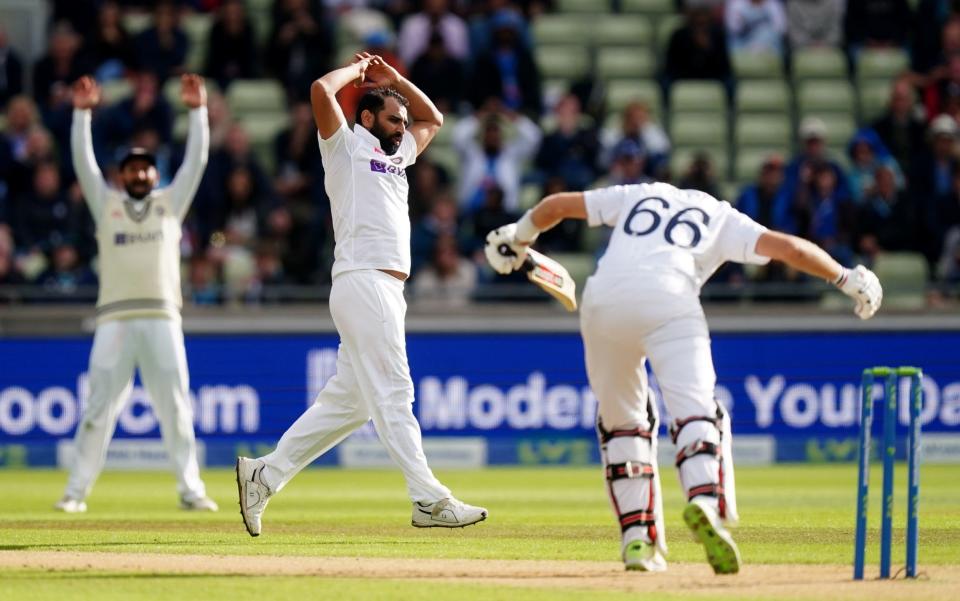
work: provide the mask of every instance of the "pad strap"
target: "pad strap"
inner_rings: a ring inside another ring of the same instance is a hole
[[[719,459],[721,458],[721,446],[714,443],[700,440],[698,440],[680,449],[676,456],[676,467],[679,468],[688,459],[701,454],[711,455]]]
[[[708,483],[692,487],[688,492],[688,501],[697,496],[709,496],[723,499],[724,495],[724,491],[722,485],[713,483]]]
[[[719,429],[722,418],[718,411],[718,415],[713,417],[705,416],[693,416],[680,420],[676,420],[670,424],[669,430],[673,444],[676,444],[679,433],[683,428],[690,423],[698,421],[705,421],[711,423],[718,429]]]
[[[623,437],[637,437],[649,440],[652,439],[652,434],[649,430],[644,430],[639,427],[628,429],[616,430],[608,431],[603,428],[602,424],[598,422],[598,430],[602,443],[606,444],[607,443],[614,438]]]
[[[656,525],[655,515],[652,511],[646,510],[637,510],[620,514],[619,519],[622,531],[625,532],[630,528],[637,526],[645,526],[652,527]]]
[[[606,479],[610,482],[622,479],[637,478],[653,479],[654,475],[654,468],[652,464],[628,461],[627,462],[618,464],[611,464],[606,467]]]

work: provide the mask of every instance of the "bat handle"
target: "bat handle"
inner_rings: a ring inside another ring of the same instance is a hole
[[[516,256],[516,253],[507,243],[503,243],[498,246],[498,252],[503,256],[507,256],[511,257]],[[520,269],[525,272],[532,271],[536,265],[531,256],[527,254]]]

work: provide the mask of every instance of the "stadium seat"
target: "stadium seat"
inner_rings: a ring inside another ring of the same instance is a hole
[[[526,184],[522,186],[519,195],[519,208],[522,212],[534,207],[539,202],[542,197],[542,187],[538,184]]]
[[[131,36],[135,36],[150,27],[153,22],[152,14],[148,13],[126,13],[122,19],[123,25],[127,33]]]
[[[636,48],[619,46],[615,47],[602,47],[597,51],[596,68],[596,73],[601,80],[607,80],[621,78],[643,79],[652,77],[656,70],[656,62],[652,53],[644,48]]]
[[[105,82],[101,84],[101,91],[102,101],[104,105],[112,105],[133,94],[133,84],[127,79],[119,79]]]
[[[737,87],[736,96],[736,107],[739,112],[760,113],[775,113],[788,116],[790,112],[790,93],[786,82],[779,80],[755,80],[740,82]]]
[[[577,287],[578,297],[582,294],[586,279],[593,273],[596,265],[596,260],[591,254],[585,253],[554,253],[550,256],[565,267],[575,282]]]
[[[227,92],[227,102],[234,115],[238,117],[246,113],[283,112],[287,110],[285,91],[275,80],[262,79],[254,80],[235,80],[230,86]]]
[[[561,45],[565,44],[584,45],[589,43],[593,30],[592,21],[585,26],[584,17],[573,15],[548,14],[541,16],[534,21],[532,28],[533,36],[537,46],[548,44],[556,44]]]
[[[889,104],[891,89],[891,82],[888,80],[870,80],[861,82],[859,87],[860,107],[860,118],[861,122],[868,123],[873,121],[881,116],[886,110]]]
[[[240,124],[247,133],[252,147],[258,158],[268,173],[274,173],[275,169],[274,142],[277,135],[289,126],[290,118],[289,113],[283,112],[249,114],[240,120]]]
[[[792,64],[792,75],[795,80],[816,79],[845,79],[847,75],[847,67],[846,56],[838,49],[832,48],[801,49],[794,52]]]
[[[872,80],[876,79],[887,80],[893,79],[901,73],[909,69],[909,57],[903,49],[865,49],[861,51],[857,61],[857,77],[858,81]]]
[[[205,67],[209,35],[212,24],[212,16],[208,14],[192,14],[185,17],[182,21],[182,27],[189,40],[189,46],[186,59],[186,66],[188,70],[202,73]]]
[[[884,286],[883,308],[904,309],[922,309],[925,305],[925,294],[927,267],[925,259],[920,253],[907,252],[881,253],[876,257],[873,270]]]
[[[656,41],[657,47],[664,57],[669,44],[670,39],[674,31],[679,28],[684,24],[684,16],[676,14],[669,14],[663,16],[658,22],[656,28]]]
[[[695,155],[702,152],[707,154],[713,167],[713,175],[719,181],[726,181],[729,164],[729,155],[725,147],[702,147],[694,147],[676,148],[672,151],[670,159],[670,169],[673,182],[679,182],[689,167]]]
[[[649,106],[652,117],[662,118],[663,112],[661,108],[661,95],[660,88],[651,81],[614,80],[610,82],[607,88],[607,105],[608,111],[614,114],[619,114],[626,105],[633,101],[638,100],[645,102]]]
[[[542,78],[556,78],[577,79],[584,76],[588,73],[590,65],[589,56],[585,47],[577,45],[541,45],[536,48],[536,59]]]
[[[802,114],[801,118],[808,116],[816,116],[823,120],[826,126],[826,141],[827,145],[831,150],[839,155],[838,159],[846,157],[846,146],[855,131],[856,127],[855,119],[852,114],[826,114],[812,113],[810,114]]]
[[[714,81],[685,81],[673,82],[670,91],[670,111],[688,111],[706,113],[714,113],[725,114],[727,105],[725,89],[721,83]]]
[[[597,6],[596,0],[557,0],[556,6],[557,11],[561,13],[581,13],[596,14],[598,9],[602,10],[602,8]]]
[[[735,204],[740,193],[742,187],[738,182],[732,181],[723,181],[718,185],[720,192],[719,200],[725,200],[731,204]]]
[[[786,153],[792,147],[793,129],[790,119],[786,114],[778,115],[760,115],[738,114],[734,130],[734,146],[739,149],[750,148],[775,149]]]
[[[176,113],[186,112],[188,109],[182,102],[180,97],[181,87],[181,83],[179,78],[169,78],[163,85],[162,93],[164,97]],[[204,81],[209,97],[212,93],[221,91],[216,81],[207,77]]]
[[[455,179],[460,170],[460,158],[454,147],[447,145],[430,145],[427,151],[427,155],[431,161],[444,168],[450,176]]]
[[[640,13],[653,16],[660,17],[671,15],[675,12],[676,8],[675,0],[621,0],[621,10],[625,13]]]
[[[718,119],[715,114],[703,113],[686,113],[674,111],[671,117],[671,128],[670,137],[673,144],[678,147],[724,147],[728,140],[728,131],[726,119]]]
[[[798,110],[801,114],[816,113],[840,113],[853,114],[855,110],[854,92],[851,84],[847,81],[827,80],[809,80],[800,83],[797,95],[797,104]]]
[[[430,144],[448,145],[452,145],[452,135],[458,120],[456,113],[445,113],[444,116],[443,126],[439,130]]]
[[[740,184],[745,184],[755,182],[759,174],[760,168],[766,158],[773,153],[778,153],[786,159],[787,158],[781,149],[738,148],[737,156],[734,168],[734,180]]]
[[[598,46],[613,45],[626,45],[636,47],[652,47],[652,28],[648,19],[642,16],[628,15],[602,15],[597,18],[592,27],[593,43]]]
[[[733,55],[733,67],[736,77],[741,80],[748,79],[783,79],[783,61],[779,55],[771,53],[739,52]]]

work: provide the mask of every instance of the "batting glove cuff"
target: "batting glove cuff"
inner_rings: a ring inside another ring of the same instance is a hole
[[[534,225],[532,217],[532,210],[528,210],[520,219],[516,224],[515,240],[519,243],[528,245],[533,243],[540,234],[540,229]]]

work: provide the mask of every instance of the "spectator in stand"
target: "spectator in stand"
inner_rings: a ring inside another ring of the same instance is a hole
[[[95,293],[95,288],[97,284],[97,277],[88,266],[81,262],[76,247],[65,241],[58,244],[52,251],[50,268],[39,276],[37,283],[43,287],[46,294],[64,297],[58,302],[85,302],[86,299],[76,297],[77,292],[84,288],[88,288],[92,297]]]
[[[410,188],[409,201],[411,219],[415,222],[428,212],[432,206],[437,196],[448,191],[451,181],[450,175],[444,167],[433,161],[429,148],[425,153],[421,154],[415,164],[407,170],[408,179]]]
[[[488,102],[484,109],[459,121],[453,130],[453,142],[461,158],[462,171],[460,175],[459,201],[463,213],[470,214],[483,205],[489,188],[496,186],[504,192],[504,207],[511,211],[517,210],[519,203],[519,191],[523,166],[536,152],[542,136],[539,126],[527,117],[517,112],[500,108],[498,101]],[[505,141],[502,120],[512,121],[515,133],[511,140]],[[481,134],[481,142],[477,141],[477,134]]]
[[[914,164],[915,170],[911,179],[912,192],[917,205],[920,249],[927,259],[932,273],[943,248],[941,218],[937,200],[951,194],[953,187],[953,175],[960,167],[960,162],[957,158],[956,145],[959,131],[956,121],[948,115],[941,115],[932,121],[929,130],[929,148]]]
[[[418,304],[438,308],[464,307],[468,304],[477,284],[477,268],[473,263],[460,255],[456,238],[450,235],[442,235],[437,239],[431,263],[417,273],[413,283],[413,291]]]
[[[457,113],[463,95],[464,85],[464,71],[462,62],[448,53],[443,40],[442,34],[435,32],[431,36],[426,51],[422,53],[413,65],[411,71],[411,79],[437,106],[444,113]]]
[[[448,0],[424,0],[422,11],[408,16],[404,20],[399,33],[398,46],[401,60],[408,65],[413,65],[427,49],[429,40],[433,44],[433,37],[438,34],[448,56],[458,61],[463,61],[469,58],[469,37],[466,25],[462,18],[450,11]]]
[[[233,247],[240,247],[252,251],[256,242],[265,232],[264,224],[268,213],[273,207],[266,190],[258,189],[251,173],[245,166],[237,166],[227,176],[225,184],[226,209],[217,228],[224,232],[226,244]]]
[[[431,260],[438,239],[442,236],[448,236],[457,237],[460,226],[456,202],[448,193],[442,193],[435,197],[428,213],[412,227],[411,236],[411,271],[415,274],[426,264]]]
[[[614,149],[623,139],[630,139],[638,145],[645,157],[645,171],[648,175],[655,176],[661,172],[661,168],[666,166],[671,148],[670,141],[662,127],[651,120],[649,107],[644,101],[632,101],[623,109],[621,124],[619,129],[605,129],[602,134],[602,141],[604,148],[602,161],[604,165],[610,165],[613,159],[612,154]]]
[[[848,51],[855,56],[862,48],[905,48],[913,25],[913,16],[908,0],[855,0],[848,3],[844,23]]]
[[[925,124],[916,103],[916,93],[908,78],[902,77],[893,82],[888,110],[871,125],[897,162],[908,173],[912,173],[915,157],[921,154],[925,145]]]
[[[682,189],[692,189],[701,191],[717,198],[721,198],[716,175],[714,172],[713,162],[709,154],[705,152],[697,152],[692,158],[688,166],[686,171],[680,179],[677,186]]]
[[[61,186],[61,178],[57,165],[51,161],[36,165],[31,189],[17,201],[17,211],[15,233],[17,246],[27,251],[37,251],[48,254],[55,248],[71,239],[75,232],[81,231],[82,214],[83,206],[73,203]]]
[[[938,203],[939,229],[937,238],[941,241],[941,251],[936,268],[937,278],[944,282],[952,284],[960,283],[960,168],[955,168],[952,177],[952,184],[950,193],[940,198]]]
[[[275,181],[275,188],[282,197],[289,199],[298,199],[309,193],[312,177],[322,173],[319,148],[316,139],[316,127],[314,122],[310,103],[299,102],[294,105],[291,111],[291,126],[275,136],[274,153],[277,169],[277,177]]]
[[[839,164],[829,158],[826,147],[826,125],[822,120],[816,117],[807,117],[802,120],[799,127],[799,135],[801,147],[800,153],[789,163],[785,172],[784,191],[788,198],[793,198],[802,190],[810,188],[813,184],[813,166],[827,165],[834,173],[839,196],[846,199],[850,196],[848,186],[847,177]]]
[[[70,105],[70,87],[75,80],[88,71],[79,52],[81,40],[68,23],[62,22],[55,25],[49,37],[47,54],[34,65],[33,74],[34,97],[46,120],[63,106]]]
[[[941,114],[947,114],[956,119],[960,118],[960,52],[949,57],[944,68],[935,69],[928,79],[931,83],[924,89],[924,101],[927,115],[930,119]]]
[[[730,52],[771,53],[780,56],[783,52],[783,41],[786,31],[786,16],[780,0],[731,0],[726,4],[725,21]]]
[[[136,74],[133,80],[134,90],[132,96],[124,99],[115,105],[106,109],[100,117],[101,143],[108,147],[100,151],[111,156],[110,150],[126,146],[135,132],[147,129],[155,129],[163,143],[171,143],[173,130],[173,110],[161,92],[156,74],[148,69]]]
[[[189,267],[189,296],[194,305],[219,305],[222,301],[223,292],[216,263],[203,252],[191,256]]]
[[[787,26],[787,33],[790,44],[793,49],[801,49],[818,47],[839,48],[843,40],[843,17],[845,13],[846,0],[786,0]]]
[[[86,38],[96,30],[97,10],[101,0],[48,0],[44,4],[49,4],[53,10],[50,16],[50,23],[68,22],[80,36]],[[129,5],[131,1],[125,0],[125,4]]]
[[[785,214],[787,207],[783,201],[782,190],[784,179],[784,161],[780,155],[775,153],[766,157],[762,163],[757,181],[745,187],[736,201],[736,208],[758,223],[768,228],[779,229],[787,219]]]
[[[853,261],[854,226],[855,208],[841,183],[833,166],[825,162],[820,162],[809,165],[810,175],[808,184],[801,187],[792,197],[788,213],[788,229],[800,236],[816,243],[838,260],[849,263]]]
[[[227,134],[233,123],[233,118],[225,98],[221,93],[215,90],[208,90],[208,117],[210,134],[209,139],[209,149],[211,154],[216,151],[221,149],[225,142]]]
[[[909,196],[903,191],[898,189],[895,172],[887,166],[879,166],[875,173],[876,184],[864,199],[857,212],[857,251],[871,265],[879,252],[912,250],[916,248],[915,223],[916,211]]]
[[[634,140],[630,138],[624,138],[614,147],[611,153],[612,160],[608,175],[598,183],[598,187],[606,187],[614,185],[630,185],[651,182],[650,178],[645,175],[645,155],[641,146]]]
[[[43,152],[45,146],[52,151],[52,142],[46,133],[47,144],[42,144],[38,136],[42,136],[45,131],[40,124],[35,103],[28,96],[20,95],[10,100],[6,112],[7,123],[5,131],[0,132],[0,180],[5,186],[2,196],[6,196],[9,203],[24,193],[32,186],[33,167],[37,158],[51,159],[50,152]]]
[[[494,44],[494,32],[497,15],[502,11],[512,11],[522,18],[518,21],[520,41],[525,48],[530,49],[534,47],[532,36],[528,21],[519,13],[515,4],[509,0],[487,0],[476,2],[470,2],[467,7],[469,11],[468,22],[470,45],[470,56],[475,57],[487,53]]]
[[[126,72],[136,68],[133,40],[125,30],[119,5],[115,1],[109,0],[101,5],[97,14],[97,24],[93,35],[87,38],[83,52],[93,71],[95,79],[102,82],[123,78]]]
[[[876,132],[869,128],[863,128],[856,132],[848,145],[848,154],[851,160],[851,164],[848,174],[849,188],[852,201],[858,205],[872,192],[875,186],[875,179],[877,170],[882,167],[889,169],[894,174],[896,190],[902,190],[905,186],[904,176],[899,166],[882,142]]]
[[[320,9],[312,10],[307,0],[280,0],[274,4],[273,28],[267,50],[267,66],[272,75],[282,83],[290,96],[304,100],[308,98],[310,85],[319,73],[326,73],[332,64],[335,50],[333,25]]]
[[[4,109],[11,98],[22,93],[23,89],[23,66],[18,54],[9,44],[8,36],[4,27],[0,24],[0,110]]]
[[[561,176],[568,191],[582,191],[597,178],[597,162],[600,152],[600,147],[598,133],[595,127],[584,124],[579,98],[572,94],[568,94],[559,100],[554,109],[556,124],[555,130],[543,137],[535,164],[545,179]]]
[[[492,186],[487,191],[483,205],[468,218],[467,222],[462,225],[460,229],[466,237],[465,248],[472,254],[477,256],[478,262],[482,263],[484,259],[482,255],[486,235],[491,230],[515,221],[520,217],[520,213],[508,211],[504,207],[504,192],[497,186]]]
[[[714,18],[709,8],[697,5],[688,9],[685,24],[672,33],[667,50],[664,75],[668,85],[674,81],[688,79],[709,79],[716,80],[729,84],[731,76],[731,68],[725,30]]]
[[[136,36],[134,43],[137,54],[137,62],[142,68],[152,72],[161,84],[169,77],[179,75],[186,71],[185,63],[189,46],[189,40],[180,26],[180,13],[175,3],[170,0],[159,0],[155,6],[153,16],[153,25]]]
[[[256,38],[242,0],[224,0],[219,9],[208,38],[206,76],[216,80],[222,90],[226,90],[233,80],[254,78],[258,76]]]
[[[0,303],[9,302],[12,298],[16,298],[16,294],[13,291],[5,290],[5,287],[25,285],[26,280],[19,270],[14,259],[15,255],[15,249],[13,236],[8,225],[4,223],[0,223]]]
[[[952,47],[947,54],[957,50],[958,34],[957,30],[948,34],[946,25],[960,16],[960,3],[955,0],[920,0],[916,13],[916,18],[913,29],[914,33],[911,43],[911,63],[913,71],[917,73],[927,73],[939,63],[944,55],[944,43],[949,37]]]
[[[514,111],[521,111],[534,118],[538,118],[542,111],[542,98],[540,74],[532,55],[522,42],[520,35],[524,23],[521,16],[511,10],[500,10],[492,16],[490,22],[493,33],[490,49],[476,58],[471,85],[473,105],[480,108],[491,98],[497,98],[507,108]]]

